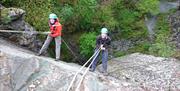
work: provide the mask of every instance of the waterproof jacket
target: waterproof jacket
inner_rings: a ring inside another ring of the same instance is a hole
[[[56,24],[51,25],[49,22],[50,30],[51,34],[50,35],[51,37],[55,37],[62,36],[62,25],[60,24],[58,18],[56,22],[54,23]]]
[[[104,48],[105,47],[107,49],[108,49],[110,44],[111,44],[111,39],[108,35],[107,37],[103,39],[100,34],[96,39],[96,46],[97,50],[102,44]]]

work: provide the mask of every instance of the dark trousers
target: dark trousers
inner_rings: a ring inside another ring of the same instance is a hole
[[[100,53],[102,53],[102,64],[103,72],[107,72],[107,68],[108,56],[108,50],[102,50]],[[95,56],[93,60],[94,60],[94,61],[91,67],[91,69],[95,70],[97,63],[99,59],[99,55],[101,55],[99,54],[98,55],[95,59]],[[97,50],[96,48],[95,53]]]

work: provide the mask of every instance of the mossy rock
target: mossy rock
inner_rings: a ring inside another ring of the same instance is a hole
[[[25,11],[21,9],[17,8],[3,8],[1,11],[0,20],[1,18],[1,23],[6,24],[10,23],[11,22],[14,20],[21,18],[25,13]]]
[[[123,51],[118,51],[114,53],[115,58],[116,57],[120,57],[126,55],[127,53]]]
[[[6,8],[5,8],[1,10],[1,16],[0,14],[1,23],[6,24],[10,22],[11,22],[11,18],[10,18],[8,9]]]
[[[173,55],[174,58],[180,59],[180,50],[176,51]]]

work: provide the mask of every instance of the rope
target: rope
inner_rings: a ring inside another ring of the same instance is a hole
[[[78,58],[72,50],[68,45],[64,39],[62,37],[62,40],[70,51],[73,55],[75,58],[76,60]]]
[[[8,30],[0,30],[0,32],[4,32],[13,33],[24,33],[24,31],[20,31]]]
[[[77,76],[82,70],[90,61],[96,54],[100,52],[100,47],[90,58],[80,69],[80,70],[77,71],[72,80],[67,90],[67,91],[71,91],[70,90]]]
[[[85,71],[85,72],[82,77],[75,91],[79,91],[78,90],[83,80],[89,69],[92,64],[95,60],[98,55],[99,55],[100,51],[98,51],[98,52],[95,56],[93,60]]]
[[[30,31],[21,31],[9,30],[0,30],[0,32],[9,33],[25,33],[38,34],[42,34],[46,35],[50,33],[51,32],[42,32]]]

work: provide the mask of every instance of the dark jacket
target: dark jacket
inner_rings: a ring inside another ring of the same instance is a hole
[[[107,38],[103,39],[102,38],[100,34],[96,39],[96,46],[97,50],[102,44],[104,48],[105,47],[107,49],[108,49],[110,44],[111,44],[111,39],[108,35]]]

